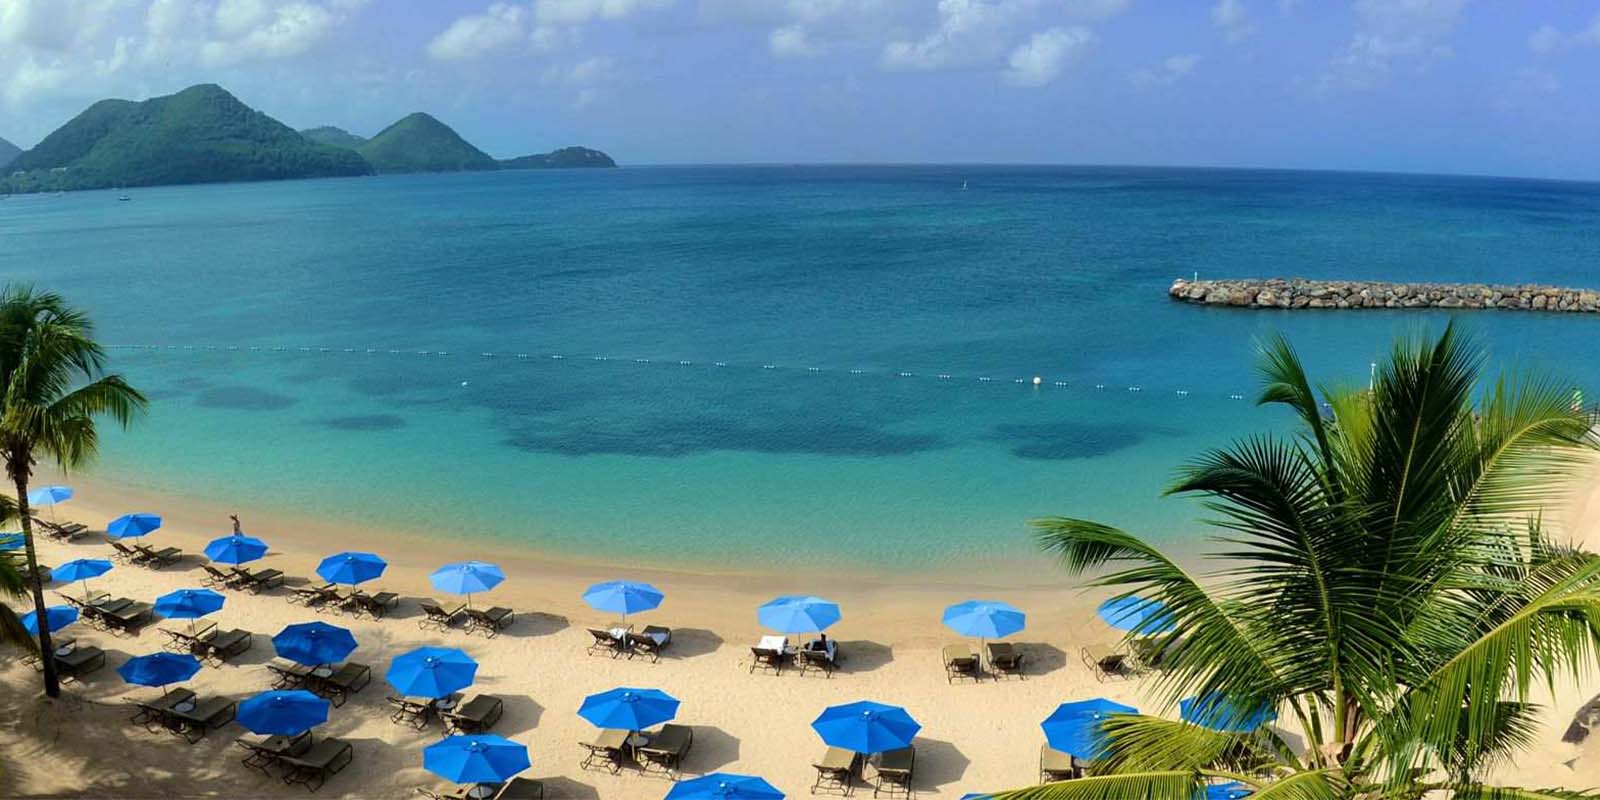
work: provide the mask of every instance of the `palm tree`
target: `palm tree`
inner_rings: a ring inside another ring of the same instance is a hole
[[[0,552],[0,597],[22,599],[28,596],[28,587],[18,563],[18,555],[13,552]],[[22,624],[21,616],[8,603],[0,602],[0,644],[9,645],[29,649],[33,647],[32,636]],[[16,504],[8,497],[0,494],[0,525],[8,524],[15,518]]]
[[[0,458],[17,491],[16,512],[23,530],[26,566],[33,578],[31,587],[35,609],[45,609],[42,581],[38,572],[28,488],[38,457],[47,457],[63,470],[79,469],[96,455],[98,440],[95,419],[105,414],[124,426],[145,407],[146,399],[119,376],[104,374],[104,351],[92,338],[93,325],[85,314],[54,293],[38,292],[27,286],[9,286],[0,292],[0,392]],[[43,658],[46,695],[53,697],[60,695],[54,660]],[[40,652],[52,653],[47,627],[40,626],[38,637]]]
[[[1598,449],[1589,417],[1571,405],[1569,389],[1549,381],[1498,379],[1474,406],[1483,358],[1451,325],[1434,341],[1400,342],[1365,390],[1314,390],[1288,341],[1276,337],[1262,346],[1263,403],[1291,408],[1301,429],[1295,437],[1255,436],[1205,454],[1183,469],[1168,493],[1200,495],[1217,518],[1210,572],[1194,574],[1148,542],[1112,527],[1078,519],[1048,518],[1034,521],[1040,543],[1072,574],[1095,573],[1090,584],[1165,603],[1175,624],[1152,687],[1162,702],[1214,692],[1241,708],[1270,707],[1305,743],[1270,726],[1247,733],[1227,733],[1151,716],[1112,717],[1101,726],[1107,747],[1092,776],[1000,795],[1009,798],[1188,800],[1209,779],[1238,780],[1260,800],[1328,800],[1349,797],[1419,798],[1427,792],[1503,800],[1579,796],[1578,792],[1486,786],[1483,775],[1531,740],[1535,708],[1529,701],[1530,685],[1574,678],[1600,655],[1600,556],[1553,542],[1538,527],[1542,508],[1565,497]]]

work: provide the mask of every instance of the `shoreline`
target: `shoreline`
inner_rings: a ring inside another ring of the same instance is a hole
[[[413,787],[446,788],[421,768],[421,749],[437,739],[438,730],[418,731],[390,722],[383,673],[394,656],[420,645],[460,647],[481,664],[472,691],[503,697],[506,714],[494,732],[530,746],[533,767],[525,774],[543,781],[551,798],[659,798],[671,785],[656,775],[586,771],[579,766],[595,729],[575,714],[585,695],[619,685],[665,689],[683,702],[677,721],[697,732],[686,767],[688,776],[718,771],[760,774],[791,796],[805,797],[823,746],[808,726],[821,708],[864,698],[905,706],[923,726],[917,738],[917,794],[942,799],[1036,783],[1041,720],[1062,701],[1102,696],[1158,714],[1174,715],[1151,680],[1099,680],[1080,658],[1080,647],[1111,644],[1119,637],[1094,615],[1095,596],[1057,572],[1054,585],[1005,587],[933,582],[921,574],[863,585],[860,578],[767,571],[733,575],[621,569],[561,562],[526,553],[506,554],[507,581],[477,601],[516,609],[519,620],[498,639],[419,630],[416,599],[433,595],[425,574],[447,558],[451,541],[395,536],[281,514],[241,517],[273,550],[255,564],[307,580],[322,555],[367,546],[389,559],[389,570],[368,588],[399,592],[401,608],[383,620],[330,616],[286,603],[284,589],[258,595],[227,592],[225,607],[207,620],[255,633],[254,647],[230,665],[205,668],[187,685],[202,696],[241,699],[268,688],[269,636],[290,623],[320,618],[351,629],[360,644],[351,659],[372,666],[374,683],[332,713],[318,734],[352,741],[356,761],[318,794],[322,797],[411,797]],[[226,727],[192,746],[127,723],[126,701],[146,698],[158,690],[124,684],[113,671],[128,657],[158,649],[160,621],[133,638],[114,637],[77,624],[69,632],[109,653],[106,668],[66,687],[61,702],[39,698],[36,673],[15,659],[0,661],[0,713],[19,723],[0,730],[0,748],[12,756],[0,778],[0,795],[39,797],[302,797],[303,792],[240,766],[232,741],[243,729]],[[110,477],[71,480],[81,494],[55,512],[101,529],[110,517],[155,508],[166,523],[144,543],[182,547],[188,558],[158,571],[122,565],[92,582],[92,589],[144,600],[198,583],[199,548],[227,531],[227,507],[148,494]],[[846,657],[837,676],[773,674],[751,670],[748,648],[761,634],[754,606],[790,590],[819,593],[841,604],[844,619],[828,631]],[[1027,628],[1012,640],[1032,659],[1026,678],[949,683],[941,666],[941,647],[962,640],[939,623],[943,607],[974,595],[1012,601],[1028,613]],[[1532,698],[1545,706],[1530,746],[1496,772],[1499,780],[1534,785],[1588,786],[1600,761],[1600,735],[1578,746],[1560,741],[1575,711],[1600,688],[1600,676],[1584,675],[1579,685],[1535,690]],[[588,582],[624,577],[651,580],[667,594],[661,607],[633,619],[674,628],[674,643],[660,662],[587,656],[588,628],[604,627],[614,616],[584,606],[579,595]],[[1592,475],[1550,519],[1592,549],[1600,542],[1600,479]],[[40,558],[46,564],[111,553],[100,535],[65,544],[40,537]],[[461,558],[487,553],[475,543]],[[51,585],[46,592],[71,591],[76,586]],[[57,476],[41,471],[39,486]]]

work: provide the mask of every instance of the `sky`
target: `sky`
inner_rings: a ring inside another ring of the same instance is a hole
[[[0,136],[28,148],[95,99],[143,99],[209,81],[296,128],[330,124],[369,136],[410,111],[429,111],[490,154],[503,158],[577,143],[604,149],[623,164],[851,162],[1028,163],[1247,166],[1488,174],[1600,180],[1600,0],[526,0],[0,0]]]

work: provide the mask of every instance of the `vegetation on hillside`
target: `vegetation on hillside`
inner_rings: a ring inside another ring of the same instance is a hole
[[[548,153],[528,155],[499,161],[500,168],[508,169],[579,168],[601,167],[610,168],[617,166],[614,160],[604,152],[584,147],[572,146],[560,148]]]
[[[0,138],[0,168],[7,167],[22,151],[20,148],[4,138]]]
[[[299,131],[301,136],[311,141],[321,144],[349,149],[355,149],[365,143],[367,139],[334,126],[320,126]]]
[[[358,175],[372,172],[365,162],[351,151],[310,142],[285,125],[245,105],[218,86],[202,84],[172,95],[140,102],[100,100],[14,160],[8,176],[0,180],[0,191],[66,190],[151,185]]]
[[[417,112],[408,115],[377,134],[356,150],[376,171],[382,173],[405,172],[429,172],[497,169],[495,160],[463,139],[451,128],[426,113]]]

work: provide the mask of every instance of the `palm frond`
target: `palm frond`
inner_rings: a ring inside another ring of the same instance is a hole
[[[1095,762],[1096,771],[1116,774],[1160,770],[1213,768],[1239,772],[1251,772],[1276,763],[1275,751],[1262,738],[1271,734],[1238,734],[1217,732],[1197,725],[1152,716],[1119,714],[1107,717],[1101,724],[1105,751]]]
[[[993,800],[1193,800],[1196,791],[1204,793],[1200,775],[1194,771],[1168,770],[1150,772],[1092,776],[997,793],[990,796]]]

